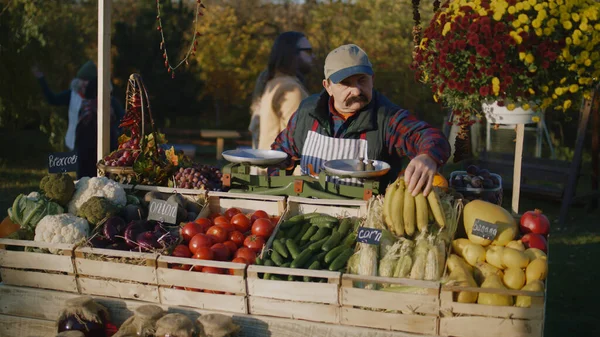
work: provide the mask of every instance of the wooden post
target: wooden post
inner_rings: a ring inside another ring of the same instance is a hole
[[[598,192],[599,188],[600,170],[600,134],[599,136],[600,128],[600,108],[596,106],[593,106],[592,119],[592,184],[592,190]],[[598,205],[598,198],[594,197],[591,201],[591,210],[597,209]]]
[[[512,209],[513,215],[519,214],[519,200],[520,194],[521,174],[522,158],[523,152],[524,134],[525,124],[517,124],[516,133],[516,141],[514,161],[513,181],[512,202]]]
[[[98,117],[97,121],[98,125],[97,140],[97,161],[101,160],[110,150],[110,75],[111,64],[110,59],[111,37],[111,7],[112,0],[100,0],[98,3],[98,92],[97,107]]]

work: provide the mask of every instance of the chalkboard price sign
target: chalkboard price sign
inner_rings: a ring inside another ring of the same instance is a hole
[[[77,165],[78,157],[75,151],[69,152],[60,152],[50,153],[48,156],[48,169],[49,173],[72,172],[77,172]]]
[[[172,224],[176,224],[177,213],[177,209],[178,205],[176,202],[169,202],[162,200],[157,200],[155,199],[150,201],[149,206],[149,211],[148,220],[154,220],[166,223]]]
[[[498,225],[478,219],[476,219],[472,228],[472,234],[489,240],[494,240],[498,232]]]
[[[382,231],[379,229],[369,228],[363,227],[359,227],[358,232],[357,242],[359,242],[374,245],[379,245],[382,235]]]

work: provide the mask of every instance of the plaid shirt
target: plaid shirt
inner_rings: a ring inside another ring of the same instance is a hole
[[[443,133],[424,121],[420,121],[406,110],[400,109],[390,119],[384,133],[384,145],[390,156],[402,157],[407,156],[411,159],[421,154],[427,154],[440,166],[446,162],[450,155],[450,145]],[[297,111],[291,118],[286,129],[281,132],[271,146],[272,149],[286,152],[290,158],[282,164],[289,170],[293,170],[295,161],[300,158],[301,154],[294,143],[293,135],[295,132],[297,120]],[[346,120],[334,109],[332,96],[329,100],[329,108],[330,124],[332,128],[331,133],[334,138],[344,138],[347,130],[353,119],[357,118],[358,114],[352,115]],[[271,175],[277,175],[279,170],[269,170]]]

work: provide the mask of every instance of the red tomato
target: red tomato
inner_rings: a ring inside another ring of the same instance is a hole
[[[237,231],[231,231],[229,235],[229,240],[234,242],[239,247],[243,246],[243,244],[245,237],[241,232]]]
[[[220,223],[215,225],[223,228],[229,233],[235,230],[235,229],[234,225],[233,225],[228,222],[226,223]]]
[[[222,216],[222,214],[220,213],[213,213],[209,215],[209,219],[214,222],[214,219],[220,216]]]
[[[190,241],[189,245],[189,249],[192,254],[196,254],[198,250],[198,248],[203,247],[208,247],[212,246],[213,242],[212,238],[209,236],[205,234],[199,233],[194,236]]]
[[[262,249],[265,243],[265,242],[264,238],[256,235],[252,235],[245,238],[244,242],[244,246],[253,250],[257,253],[259,253]]]
[[[252,215],[250,220],[252,225],[254,223],[256,219],[263,218],[269,218],[269,216],[266,212],[261,210],[256,210]]]
[[[229,224],[230,224],[230,219],[224,216],[218,216],[220,217],[216,217],[213,221],[214,225]]]
[[[252,228],[252,234],[255,235],[260,236],[266,239],[270,236],[273,231],[274,227],[270,220],[266,218],[259,218],[253,223]]]
[[[201,225],[195,222],[187,222],[181,229],[181,235],[183,239],[185,242],[189,242],[196,234],[203,233],[203,229]]]
[[[206,266],[202,268],[202,272],[209,273],[217,274],[221,274],[223,273],[222,269],[214,267],[213,267]]]
[[[215,256],[214,257],[214,252],[208,247],[200,247],[198,251],[192,258],[196,259],[205,260],[214,260]],[[203,268],[203,266],[197,265],[193,267],[193,270],[197,271],[201,271]]]
[[[235,230],[245,233],[249,231],[251,227],[250,224],[250,219],[244,214],[235,214],[231,219],[231,223],[235,228]]]
[[[207,230],[206,235],[210,237],[214,242],[215,243],[222,243],[226,241],[227,241],[228,233],[226,229],[222,227],[216,225],[211,227]]]
[[[212,251],[214,255],[214,259],[218,261],[225,261],[229,259],[230,253],[229,249],[222,243],[216,243],[210,248]]]
[[[171,255],[172,256],[176,257],[189,258],[193,255],[192,254],[188,247],[188,246],[179,244],[181,245],[176,246]]]
[[[241,213],[241,210],[237,208],[232,207],[232,208],[227,209],[224,214],[226,217],[230,219],[237,214]]]
[[[205,233],[207,229],[214,225],[213,224],[211,220],[207,218],[199,218],[194,221],[202,227],[202,233]]]
[[[279,221],[280,220],[280,216],[271,216],[269,219],[271,220],[272,224],[276,225]]]
[[[255,263],[256,253],[252,249],[245,247],[240,247],[236,252],[234,256],[234,258],[238,258],[240,257],[246,259],[246,260],[249,264],[253,264]]]
[[[241,257],[237,257],[232,260],[232,262],[237,263],[242,263],[247,265],[249,264],[247,260],[245,258]],[[236,269],[229,269],[229,271],[228,271],[230,275],[235,275]]]
[[[236,243],[230,240],[231,241],[226,241],[223,243],[228,249],[231,257],[237,251],[238,247]]]

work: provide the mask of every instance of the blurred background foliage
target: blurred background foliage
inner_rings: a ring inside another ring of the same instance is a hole
[[[203,0],[207,8],[198,21],[199,38],[196,53],[177,71],[174,80],[165,69],[156,24],[156,1],[112,0],[112,64],[111,75],[114,87],[113,93],[123,103],[127,81],[130,73],[141,73],[150,95],[154,118],[160,127],[183,128],[213,128],[245,130],[248,124],[250,97],[258,74],[265,68],[272,42],[279,33],[289,30],[303,31],[314,46],[315,64],[313,71],[306,79],[310,92],[315,93],[321,90],[323,62],[328,52],[341,44],[356,43],[366,50],[374,64],[376,88],[400,105],[411,110],[420,117],[439,127],[443,127],[446,111],[433,101],[430,90],[416,81],[410,68],[412,41],[412,7],[410,0],[311,0],[301,1],[271,0]],[[53,107],[45,103],[38,84],[30,71],[35,64],[45,73],[51,89],[57,92],[67,89],[78,68],[89,59],[97,60],[97,0],[0,0],[0,128],[14,130],[39,128],[46,134],[52,147],[61,149],[66,127],[66,107]],[[163,26],[169,57],[173,63],[178,63],[189,48],[194,30],[195,0],[161,0]],[[577,119],[549,111],[547,118],[551,131],[555,126],[561,130],[552,133],[561,146],[568,138],[567,147],[573,144]],[[432,4],[421,4],[422,23],[427,23],[432,15]],[[574,107],[573,116],[577,116],[578,107]]]

